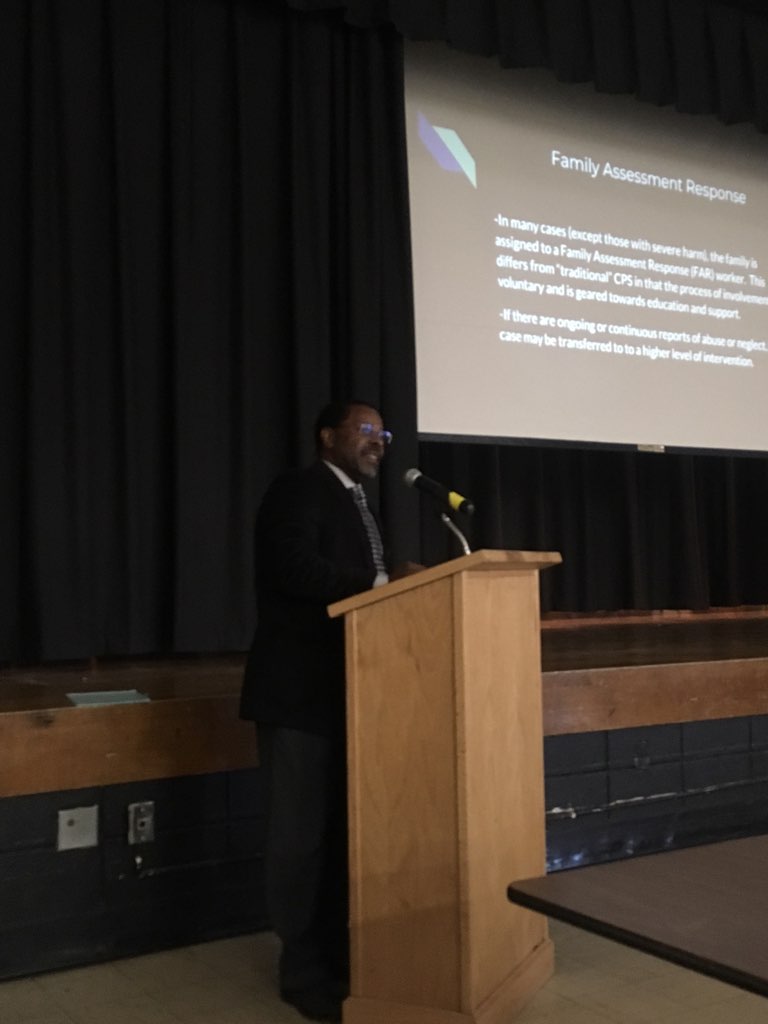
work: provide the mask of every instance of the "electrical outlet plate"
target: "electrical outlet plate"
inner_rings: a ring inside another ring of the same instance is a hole
[[[128,844],[133,845],[148,843],[154,841],[155,835],[155,805],[153,800],[133,803],[128,805]]]
[[[58,811],[57,851],[94,847],[98,845],[98,805],[66,809]]]

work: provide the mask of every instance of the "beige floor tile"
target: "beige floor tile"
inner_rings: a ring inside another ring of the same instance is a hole
[[[279,942],[273,933],[260,933],[241,937],[204,943],[189,947],[187,952],[192,958],[219,967],[252,968],[256,959],[265,957],[276,963],[279,950]]]
[[[225,977],[240,985],[246,985],[249,989],[260,988],[270,991],[276,988],[277,980],[278,942],[274,935],[267,933],[261,935],[245,937],[237,940],[237,945],[230,941],[210,943],[189,948],[191,963],[200,963],[219,977]]]
[[[754,1006],[749,1009],[736,1007],[728,1003],[722,1003],[716,1006],[705,1008],[681,1008],[678,1017],[679,1024],[766,1024],[768,1020],[768,1005],[759,1008]]]
[[[520,1016],[515,1018],[514,1024],[560,1024],[565,1021],[569,1021],[572,1015],[580,1009],[574,1001],[560,995],[547,985],[534,996],[521,1012]]]
[[[76,1024],[72,1017],[60,1011],[47,1012],[42,1015],[33,1017],[25,1016],[16,1016],[13,1012],[7,1013],[0,1002],[0,1020],[2,1020],[2,1024]]]
[[[0,1023],[5,1024],[8,1020],[19,1021],[24,1021],[42,1017],[51,1013],[51,1000],[45,989],[40,986],[35,978],[24,979],[0,982]]]
[[[549,983],[550,987],[561,995],[574,999],[579,999],[582,995],[600,992],[606,985],[606,975],[599,964],[589,966],[584,966],[577,969],[573,968],[567,971],[556,970],[552,979]]]
[[[162,951],[154,955],[127,959],[114,962],[115,971],[133,988],[134,993],[151,993],[157,991],[164,991],[170,988],[182,988],[187,985],[206,984],[214,985],[220,977],[220,972],[205,963],[196,959],[185,950]]]
[[[91,1002],[115,1002],[132,998],[137,994],[135,985],[120,973],[115,964],[108,963],[37,976],[36,982],[48,996],[51,1002],[65,1010]]]
[[[154,999],[179,1016],[185,1017],[189,1015],[214,1014],[232,1005],[232,987],[218,979],[215,983],[187,984],[180,986],[169,986],[163,990],[157,990],[153,993]]]
[[[734,991],[732,987],[724,983],[695,972],[681,968],[675,973],[659,976],[649,981],[640,981],[637,986],[638,994],[647,991],[664,996],[682,1008],[703,1008],[724,1003],[731,999]]]
[[[595,1010],[622,1024],[679,1024],[680,1006],[663,996],[654,996],[650,993],[639,996],[629,988],[619,993],[609,991],[583,993],[579,999],[579,1003],[586,1008]]]
[[[277,941],[268,933],[205,943],[182,949],[18,981],[0,983],[0,1024],[307,1024],[297,1012],[279,1000],[276,989]],[[596,936],[553,921],[551,930],[556,946],[556,971],[554,977],[530,1002],[512,1024],[768,1024],[768,1001]]]
[[[176,1015],[160,1001],[149,997],[138,996],[122,1000],[94,1001],[86,1001],[78,1008],[69,1007],[68,1012],[76,1024],[181,1024],[182,1019]]]
[[[546,1019],[540,1024],[616,1024],[615,1019],[607,1016],[601,1012],[587,1007],[583,1007],[578,1004],[573,1004],[565,1010],[562,1016],[554,1016]],[[509,1024],[517,1024],[516,1021]]]
[[[246,1005],[234,1005],[220,1008],[214,1015],[189,1011],[183,1018],[184,1024],[307,1024],[306,1020],[290,1007],[276,999],[272,1001],[256,1001],[251,999]]]

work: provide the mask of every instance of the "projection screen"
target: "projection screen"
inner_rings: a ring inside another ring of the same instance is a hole
[[[593,86],[560,85],[547,71],[501,70],[493,60],[457,54],[443,45],[409,44],[406,56],[407,120],[417,352],[419,432],[423,438],[512,439],[703,449],[768,451],[768,229],[768,143],[752,126],[733,126],[594,92]]]

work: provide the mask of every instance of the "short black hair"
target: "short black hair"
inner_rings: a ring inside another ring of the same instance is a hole
[[[331,402],[320,411],[315,422],[314,434],[315,448],[319,454],[322,450],[322,444],[321,431],[327,428],[336,429],[346,420],[352,408],[358,406],[364,406],[378,411],[377,406],[371,402],[361,399],[352,399],[348,400]]]

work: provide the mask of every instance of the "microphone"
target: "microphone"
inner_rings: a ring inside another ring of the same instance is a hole
[[[471,516],[474,512],[474,505],[470,500],[426,476],[418,468],[410,468],[404,475],[403,480],[407,486],[416,488],[446,504],[452,509]]]

